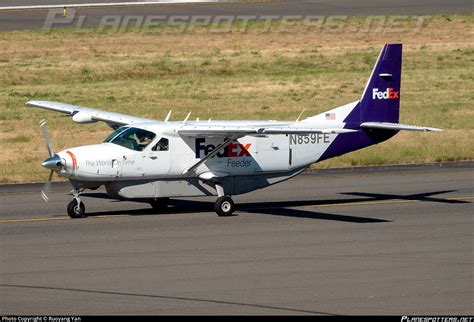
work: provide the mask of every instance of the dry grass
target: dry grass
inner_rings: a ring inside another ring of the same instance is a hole
[[[220,119],[295,119],[301,110],[308,116],[358,99],[382,44],[387,42],[404,42],[404,56],[402,90],[402,122],[446,128],[447,132],[431,134],[404,133],[383,144],[323,162],[318,167],[445,161],[474,159],[474,151],[471,138],[474,132],[473,79],[474,45],[472,35],[473,15],[455,15],[430,17],[419,34],[407,26],[405,33],[354,33],[347,29],[336,33],[326,31],[304,32],[304,26],[297,24],[284,33],[273,31],[261,34],[257,23],[246,33],[233,32],[224,34],[209,33],[202,27],[191,33],[159,31],[141,33],[132,31],[124,33],[58,30],[49,34],[33,31],[0,33],[0,135],[0,182],[42,181],[47,175],[39,163],[47,155],[38,128],[38,120],[47,117],[56,149],[97,142],[107,135],[109,130],[104,124],[78,125],[56,113],[25,108],[23,103],[32,99],[54,100],[147,117],[161,119],[171,108],[175,119],[183,118],[191,110],[194,117]],[[354,25],[365,23],[363,18],[351,18]]]

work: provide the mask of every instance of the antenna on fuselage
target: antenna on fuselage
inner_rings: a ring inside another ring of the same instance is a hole
[[[166,116],[164,122],[168,122],[170,118],[172,111],[171,109]]]
[[[303,109],[299,115],[296,120],[296,122],[299,122],[300,118],[303,114],[305,111],[305,109]]]
[[[188,120],[192,112],[189,112],[185,119],[183,120],[183,124],[185,124]]]

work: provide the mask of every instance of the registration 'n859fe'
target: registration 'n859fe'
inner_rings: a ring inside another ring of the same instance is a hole
[[[307,134],[301,135],[291,134],[289,135],[290,139],[290,145],[305,144],[315,144],[326,143],[324,144],[330,143],[330,134]]]

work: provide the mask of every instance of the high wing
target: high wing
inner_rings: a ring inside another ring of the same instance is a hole
[[[228,125],[224,124],[201,123],[189,124],[185,124],[176,131],[182,136],[197,137],[207,136],[208,137],[233,137],[234,139],[246,136],[261,136],[281,134],[321,134],[325,133],[330,134],[337,134],[355,132],[358,130],[338,128],[320,128],[297,122],[287,123],[276,123],[272,122],[250,125],[233,125],[231,120]]]
[[[33,100],[35,101],[30,101],[25,104],[26,106],[30,107],[46,109],[71,115],[74,122],[83,124],[101,121],[106,123],[114,129],[119,127],[125,125],[150,121],[154,121],[154,120],[117,113],[104,111],[101,110],[74,105],[56,102]]]

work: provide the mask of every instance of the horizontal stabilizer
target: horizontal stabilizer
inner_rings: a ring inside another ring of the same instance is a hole
[[[416,131],[430,131],[434,132],[443,131],[442,129],[428,127],[409,125],[401,124],[397,123],[379,122],[366,122],[359,125],[363,128],[376,129],[389,130],[393,130],[397,131],[401,130]]]

